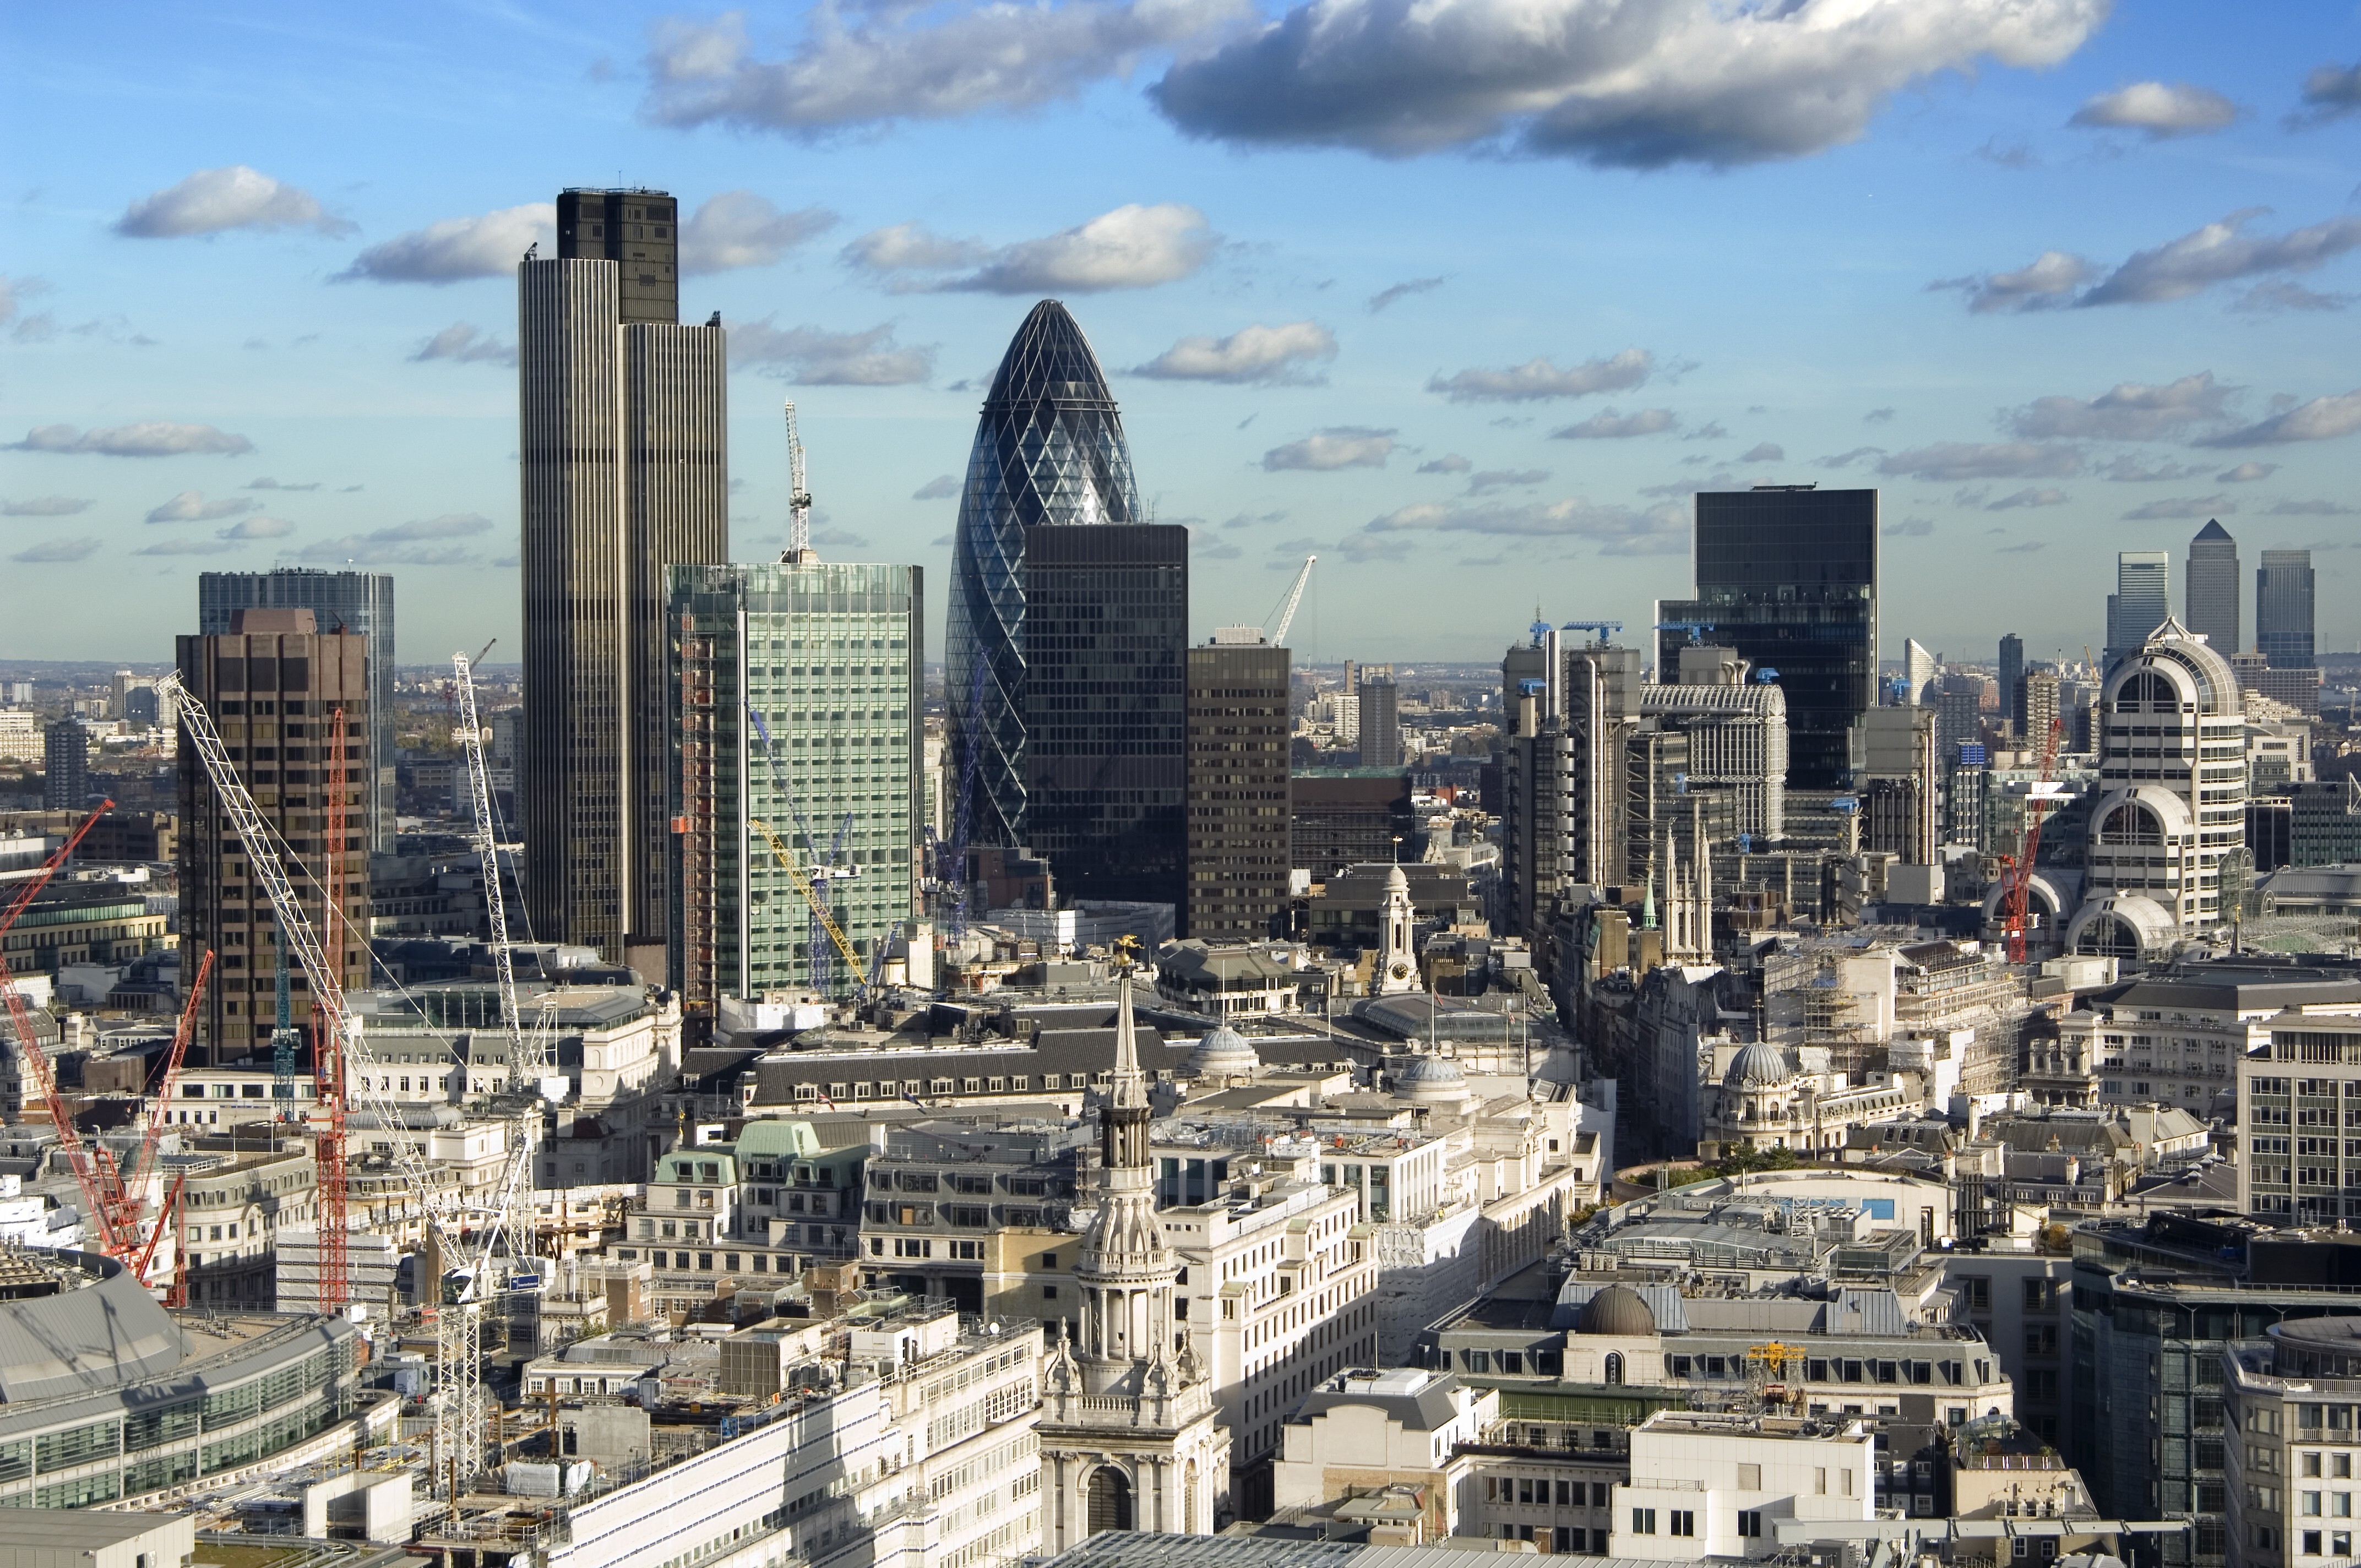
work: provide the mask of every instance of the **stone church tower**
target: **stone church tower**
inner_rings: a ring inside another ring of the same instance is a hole
[[[1096,1212],[1083,1236],[1073,1274],[1082,1304],[1074,1336],[1056,1334],[1046,1365],[1038,1437],[1047,1508],[1042,1552],[1053,1555],[1104,1530],[1129,1530],[1210,1535],[1227,1507],[1231,1441],[1213,1407],[1210,1382],[1173,1311],[1180,1265],[1155,1206],[1153,1165],[1148,1153],[1149,1104],[1137,1051],[1129,971],[1119,981],[1116,1060],[1107,1101],[1101,1110],[1102,1157]]]

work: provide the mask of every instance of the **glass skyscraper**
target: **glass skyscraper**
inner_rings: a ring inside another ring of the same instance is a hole
[[[1757,678],[1775,678],[1786,699],[1789,790],[1838,792],[1850,786],[1863,717],[1876,702],[1878,490],[1830,490],[1779,486],[1738,492],[1704,492],[1696,496],[1695,598],[1659,601],[1657,662],[1660,681],[1680,668],[1680,650],[1693,639],[1734,649],[1749,661]]]
[[[199,576],[199,636],[229,635],[236,612],[249,609],[300,609],[312,610],[320,633],[349,632],[365,638],[371,716],[372,764],[367,783],[367,817],[371,852],[390,853],[395,846],[396,754],[393,695],[395,674],[395,591],[391,574],[285,567],[265,572],[204,572]]]
[[[2208,645],[2226,658],[2244,651],[2241,640],[2241,572],[2236,540],[2216,521],[2210,521],[2191,540],[2185,565],[2185,623],[2191,630],[2207,636]]]
[[[2272,669],[2310,669],[2317,666],[2314,633],[2314,575],[2309,549],[2264,551],[2257,580],[2257,647]]]
[[[670,649],[672,885],[677,888],[668,936],[668,972],[690,1006],[810,985],[841,994],[853,985],[792,878],[777,862],[763,828],[779,836],[799,865],[833,861],[849,874],[821,881],[832,916],[866,965],[913,913],[920,812],[922,569],[891,565],[786,564],[668,566],[666,611]]]
[[[1057,301],[1042,301],[1029,313],[1005,353],[983,405],[965,482],[955,538],[953,579],[948,613],[945,692],[953,790],[963,787],[972,748],[974,787],[965,806],[971,845],[1015,847],[1028,841],[1026,682],[1027,674],[1026,554],[1027,528],[1136,523],[1141,517],[1131,458],[1115,400],[1094,355],[1070,313]],[[944,813],[956,822],[963,806],[955,794]]]

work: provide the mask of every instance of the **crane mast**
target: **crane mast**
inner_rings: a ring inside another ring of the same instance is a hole
[[[545,1064],[528,1060],[529,1049],[522,1023],[499,860],[499,846],[470,658],[462,652],[454,653],[455,686],[460,721],[456,733],[466,757],[475,827],[474,838],[484,880],[486,905],[503,1028],[508,1037],[511,1089],[529,1091],[536,1088]]]
[[[1309,554],[1302,565],[1281,606],[1270,641],[1273,645],[1283,645],[1305,589],[1312,569],[1317,559],[1316,554]]]
[[[807,488],[805,449],[800,440],[796,406],[792,399],[784,402],[790,484],[789,495],[790,521],[788,546],[782,561],[791,564],[805,564],[818,560],[810,545],[809,519],[812,499]]]

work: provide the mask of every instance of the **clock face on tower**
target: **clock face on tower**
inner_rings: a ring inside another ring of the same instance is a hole
[[[1406,963],[1397,961],[1391,966],[1390,973],[1394,979],[1404,979],[1409,974],[1409,969]]]

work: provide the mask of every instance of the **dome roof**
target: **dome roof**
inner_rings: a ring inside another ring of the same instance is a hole
[[[1408,884],[1406,875],[1399,863],[1389,866],[1384,891],[1389,894],[1398,891],[1408,892]]]
[[[1742,1047],[1734,1058],[1725,1079],[1726,1085],[1732,1087],[1748,1087],[1784,1082],[1794,1075],[1783,1050],[1768,1042],[1757,1040]]]
[[[1458,1065],[1447,1057],[1422,1054],[1415,1057],[1395,1075],[1394,1088],[1397,1094],[1413,1098],[1455,1098],[1466,1093],[1466,1078]]]
[[[1182,1070],[1200,1077],[1249,1076],[1260,1068],[1259,1058],[1249,1041],[1225,1023],[1206,1033],[1192,1048]]]
[[[1657,1327],[1653,1313],[1643,1298],[1636,1291],[1622,1284],[1611,1284],[1597,1293],[1583,1306],[1576,1324],[1577,1333],[1627,1336],[1647,1336],[1656,1334]]]

